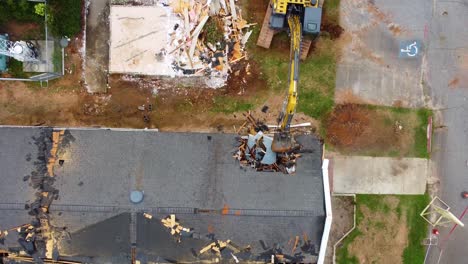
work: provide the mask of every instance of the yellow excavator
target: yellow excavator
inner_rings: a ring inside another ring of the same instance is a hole
[[[281,153],[290,151],[294,146],[294,140],[290,132],[290,126],[296,110],[298,90],[299,72],[299,67],[301,48],[301,42],[304,37],[316,39],[320,32],[320,27],[322,10],[319,6],[318,0],[273,0],[272,3],[269,25],[270,29],[279,30],[289,29],[290,41],[291,41],[289,71],[288,90],[288,94],[283,106],[283,108],[278,118],[278,128],[274,136],[272,147],[272,151]]]

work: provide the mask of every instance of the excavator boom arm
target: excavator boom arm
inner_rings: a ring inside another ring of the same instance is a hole
[[[272,148],[273,152],[286,152],[293,148],[293,141],[289,131],[291,122],[295,112],[297,103],[297,92],[299,77],[300,42],[301,44],[302,31],[300,17],[292,14],[288,16],[288,22],[290,30],[291,41],[290,60],[289,79],[288,96],[284,103],[282,111],[278,119],[279,124],[279,128],[273,139]]]
[[[283,108],[283,110],[280,116],[280,129],[284,131],[288,130],[292,120],[294,114],[296,110],[297,100],[297,92],[299,77],[300,46],[302,35],[302,31],[300,17],[296,15],[290,15],[288,18],[288,23],[290,30],[291,43],[290,56],[289,83],[287,99]]]

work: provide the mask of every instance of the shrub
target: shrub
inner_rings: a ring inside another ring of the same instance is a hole
[[[81,22],[82,0],[49,0],[49,6],[51,18],[49,20],[50,26],[53,34],[57,36],[63,36],[72,37],[80,32],[81,28]]]

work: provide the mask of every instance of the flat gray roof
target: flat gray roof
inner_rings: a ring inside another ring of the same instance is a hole
[[[250,168],[241,167],[232,156],[237,147],[236,135],[229,134],[179,133],[165,133],[141,130],[121,131],[102,129],[70,129],[65,132],[63,143],[59,147],[58,155],[54,170],[56,180],[53,186],[59,190],[59,197],[51,206],[51,222],[54,226],[67,227],[72,239],[64,239],[59,247],[61,255],[112,259],[113,263],[128,262],[131,242],[136,245],[138,257],[144,259],[196,260],[205,257],[192,254],[209,243],[212,237],[223,241],[229,239],[241,247],[251,246],[250,259],[259,259],[263,253],[270,258],[269,252],[276,244],[292,256],[298,253],[302,256],[313,257],[318,252],[325,218],[323,184],[321,167],[322,159],[322,145],[314,136],[300,136],[296,139],[304,146],[294,175],[266,172],[257,172]],[[32,218],[24,208],[24,204],[33,200],[35,191],[22,178],[38,168],[41,162],[41,142],[52,136],[52,129],[42,128],[12,128],[2,127],[0,131],[0,165],[2,169],[0,191],[0,230],[23,224]],[[181,224],[194,229],[197,238],[183,238],[181,243],[176,242],[159,220],[174,212]],[[315,250],[292,251],[291,239],[297,236],[315,246]],[[144,201],[136,206],[130,202],[129,195],[132,190],[144,191]],[[5,245],[0,247],[17,246],[14,235],[7,237]],[[141,212],[147,212],[155,216],[151,221],[143,217]],[[60,166],[58,160],[64,160]]]

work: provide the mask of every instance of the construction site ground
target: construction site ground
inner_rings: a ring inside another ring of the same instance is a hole
[[[274,123],[285,96],[289,55],[289,39],[286,33],[280,33],[275,36],[271,48],[267,50],[254,45],[269,0],[256,1],[243,1],[244,15],[249,22],[257,23],[248,46],[249,59],[236,64],[225,88],[215,90],[193,87],[176,79],[137,78],[133,76],[111,75],[107,93],[88,94],[83,83],[82,36],[75,37],[66,51],[66,76],[50,83],[48,88],[40,88],[36,83],[0,82],[0,103],[3,107],[0,113],[0,123],[13,125],[88,126],[143,128],[156,128],[168,131],[215,131],[234,132],[245,120],[241,113],[251,109],[254,116],[270,123]],[[308,59],[301,64],[301,72],[298,111],[294,122],[310,121],[326,140],[330,150],[345,154],[426,157],[425,136],[423,116],[412,110],[349,106],[339,106],[333,110],[336,60],[341,57],[340,50],[347,44],[346,36],[338,25],[340,13],[339,1],[331,0],[325,3],[321,38],[312,47]],[[88,26],[107,24],[104,20],[106,9],[99,5],[96,10],[88,15]],[[336,94],[338,102],[365,103],[361,98],[348,91]],[[17,28],[36,30],[34,25],[11,22],[5,29],[11,29],[13,35],[18,35]],[[95,41],[102,35],[98,28],[88,30],[87,38]],[[106,68],[107,65],[92,64],[96,69],[90,66],[86,62],[87,75],[99,72],[97,68]],[[141,111],[138,107],[147,104],[153,105],[153,112]],[[87,45],[88,55],[96,54],[95,47]],[[264,105],[269,107],[267,114],[261,111]],[[107,86],[106,81],[100,81],[100,86]],[[149,117],[145,123],[144,116]]]
[[[50,82],[48,88],[40,88],[37,83],[0,82],[0,103],[3,107],[0,113],[0,123],[12,125],[80,126],[124,127],[133,128],[156,128],[168,131],[215,131],[234,132],[245,120],[241,113],[251,109],[254,116],[274,124],[283,103],[287,77],[287,66],[289,58],[289,41],[285,34],[275,37],[271,50],[262,50],[253,44],[260,28],[256,27],[248,48],[249,59],[236,64],[225,88],[215,90],[191,87],[174,79],[137,78],[132,76],[114,75],[110,77],[107,93],[88,94],[83,81],[82,58],[83,35],[78,36],[72,40],[66,51],[66,75],[60,79]],[[335,50],[332,38],[327,37],[325,32],[324,37],[319,40],[301,69],[303,73],[301,80],[301,103],[294,122],[310,121],[318,128],[320,124],[311,117],[318,118],[333,108],[333,93],[335,73]],[[265,13],[268,1],[248,1],[251,3],[243,3],[249,22],[260,24]],[[89,26],[101,21],[102,14],[88,14]],[[152,104],[154,110],[148,113],[137,109],[144,104]],[[93,39],[94,34],[101,34],[93,28],[87,38]],[[269,109],[266,114],[260,110],[266,105]],[[149,116],[149,122],[144,121],[144,115]],[[318,74],[304,74],[311,71]],[[331,28],[337,28],[335,23]]]
[[[408,264],[424,262],[424,247],[422,244],[423,240],[426,236],[427,225],[424,220],[419,215],[429,201],[429,196],[425,195],[411,196],[390,196],[368,195],[357,195],[356,200],[357,205],[356,220],[356,228],[343,241],[337,248],[337,264],[375,263],[390,264],[401,263]]]

